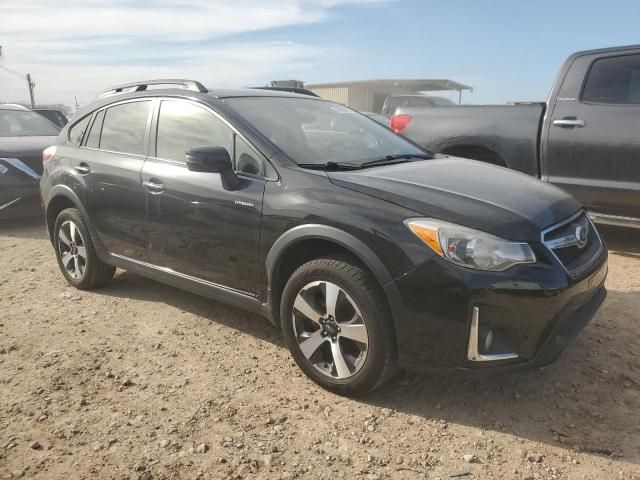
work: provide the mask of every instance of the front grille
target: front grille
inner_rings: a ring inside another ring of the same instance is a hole
[[[585,212],[580,213],[546,230],[543,234],[543,242],[549,249],[572,277],[575,277],[588,268],[599,258],[603,248],[602,242],[595,228]]]

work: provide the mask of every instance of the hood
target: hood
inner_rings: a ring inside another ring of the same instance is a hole
[[[580,202],[558,188],[521,173],[477,161],[448,157],[439,159],[410,162],[361,170],[328,172],[328,176],[334,184],[376,197],[410,209],[421,215],[463,225],[516,241],[538,241],[542,230],[572,215],[581,208]]]
[[[57,136],[25,136],[23,137],[0,137],[0,158],[16,158],[22,161],[38,174],[42,174],[43,169],[42,162],[42,151],[48,147],[56,144]]]

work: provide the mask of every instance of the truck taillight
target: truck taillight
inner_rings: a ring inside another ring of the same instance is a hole
[[[410,123],[412,119],[411,115],[405,114],[398,115],[392,115],[390,123],[390,128],[396,133],[401,133]]]
[[[50,160],[54,155],[56,151],[56,146],[50,146],[44,150],[42,154],[42,158],[43,164]]]
[[[410,123],[412,118],[411,115],[405,114],[401,114],[397,115],[392,115],[390,122],[390,128],[396,133],[401,133]]]

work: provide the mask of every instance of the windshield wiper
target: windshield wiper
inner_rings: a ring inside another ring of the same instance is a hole
[[[334,171],[341,170],[354,170],[362,168],[360,165],[348,163],[329,161],[331,162],[321,163],[316,164],[314,163],[303,163],[297,165],[303,168],[318,170]]]
[[[361,164],[362,169],[363,168],[374,166],[408,162],[412,159],[430,159],[434,157],[429,154],[391,154],[379,159],[368,161]]]

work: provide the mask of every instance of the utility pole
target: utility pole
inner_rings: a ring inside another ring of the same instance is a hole
[[[32,82],[30,74],[24,75],[9,68],[4,65],[4,60],[2,46],[0,46],[0,69],[1,69],[11,74],[24,79],[27,81],[30,98],[31,108],[34,109],[35,107],[35,101],[34,90],[35,84],[36,83]]]
[[[34,91],[35,83],[32,82],[30,74],[26,74],[26,78],[28,85],[30,97],[31,107],[33,109],[35,109],[35,102]]]

